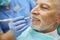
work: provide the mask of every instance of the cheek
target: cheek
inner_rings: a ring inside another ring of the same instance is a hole
[[[52,20],[56,19],[56,12],[54,11],[52,11],[48,13],[47,18],[50,18],[48,19]]]
[[[48,25],[54,21],[55,21],[56,15],[55,17],[55,12],[42,12],[44,13],[40,15],[42,20],[44,23],[44,24]]]

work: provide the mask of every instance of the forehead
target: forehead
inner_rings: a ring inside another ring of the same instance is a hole
[[[36,3],[41,4],[42,3],[50,5],[55,5],[56,1],[54,0],[37,0]]]

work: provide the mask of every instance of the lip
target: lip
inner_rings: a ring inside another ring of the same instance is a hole
[[[32,21],[40,21],[40,19],[36,17],[32,17]]]

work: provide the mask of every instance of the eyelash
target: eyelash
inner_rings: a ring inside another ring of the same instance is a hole
[[[43,7],[40,8],[47,9],[49,8]]]
[[[41,5],[40,8],[48,10],[50,8],[48,7],[44,7],[44,5]]]

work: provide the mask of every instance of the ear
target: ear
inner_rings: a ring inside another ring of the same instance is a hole
[[[60,19],[58,19],[57,23],[60,24]]]

